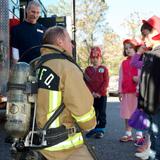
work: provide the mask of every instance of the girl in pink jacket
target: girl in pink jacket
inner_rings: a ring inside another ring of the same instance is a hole
[[[136,47],[138,44],[135,40],[129,39],[127,39],[123,41],[124,50],[123,54],[126,58],[126,59],[122,61],[120,68],[119,77],[119,90],[120,108],[120,116],[123,120],[124,118],[125,126],[125,134],[120,139],[121,142],[126,142],[131,141],[133,140],[132,133],[132,128],[128,125],[128,121],[132,114],[135,110],[137,106],[136,86],[137,84],[136,80],[135,80],[138,75],[138,71],[136,67],[131,66],[131,59],[133,55],[134,55],[136,51]]]

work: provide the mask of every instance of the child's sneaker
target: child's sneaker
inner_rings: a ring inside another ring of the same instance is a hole
[[[143,140],[145,140],[142,146],[137,147],[136,151],[139,152],[143,152],[147,149],[150,148],[151,144],[149,136],[147,139],[147,137]]]
[[[136,157],[141,159],[142,160],[148,160],[148,159],[150,155],[151,150],[149,149],[148,149],[143,152],[139,153],[135,153],[135,155]]]
[[[100,139],[104,137],[104,132],[100,131],[95,134],[95,138]]]
[[[97,132],[96,129],[94,129],[90,131],[86,134],[86,138],[90,138],[94,136]]]
[[[124,135],[126,136],[122,136],[120,139],[120,142],[126,142],[133,141],[133,137],[132,136]]]
[[[138,138],[136,139],[134,144],[136,145],[134,146],[142,146],[144,144],[145,140],[144,138]]]

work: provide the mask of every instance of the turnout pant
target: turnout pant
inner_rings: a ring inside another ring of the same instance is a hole
[[[76,149],[71,155],[67,156],[67,158],[63,158],[63,160],[94,160],[94,159],[90,153],[85,145],[84,145],[81,147]],[[34,151],[30,151],[22,154],[20,159],[16,159],[19,160],[62,160],[62,158],[52,158],[52,159],[50,158],[46,159],[40,152]],[[60,152],[63,154],[65,154],[65,151],[64,153]]]

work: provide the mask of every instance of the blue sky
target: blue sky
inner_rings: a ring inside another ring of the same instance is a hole
[[[123,27],[122,26],[123,21],[126,19],[128,19],[130,14],[134,12],[139,12],[143,17],[141,18],[147,19],[151,17],[152,15],[156,15],[160,17],[160,0],[106,0],[106,1],[109,6],[109,8],[108,13],[106,18],[108,19],[109,24],[114,30],[116,32],[122,36],[123,37],[125,37],[126,33]],[[46,7],[47,6],[51,4],[55,3],[59,0],[42,0],[42,1]],[[67,0],[65,1],[70,1],[72,4],[72,0]]]
[[[108,21],[110,25],[116,32],[120,34],[124,37],[125,37],[125,31],[121,24],[123,23],[124,19],[128,19],[130,14],[134,12],[139,12],[142,17],[142,18],[147,19],[151,17],[152,15],[156,15],[160,17],[160,1],[158,0],[106,0],[109,6],[108,15],[107,14]]]
[[[49,4],[54,4],[59,0],[41,0],[42,3],[46,6],[51,5]]]

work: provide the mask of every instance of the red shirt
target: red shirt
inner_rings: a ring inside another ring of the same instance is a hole
[[[96,68],[92,66],[88,66],[85,70],[85,74],[87,78],[87,79],[86,83],[92,94],[94,92],[100,94],[101,96],[105,96],[106,94],[109,81],[109,77],[108,70],[105,66],[101,65]]]

